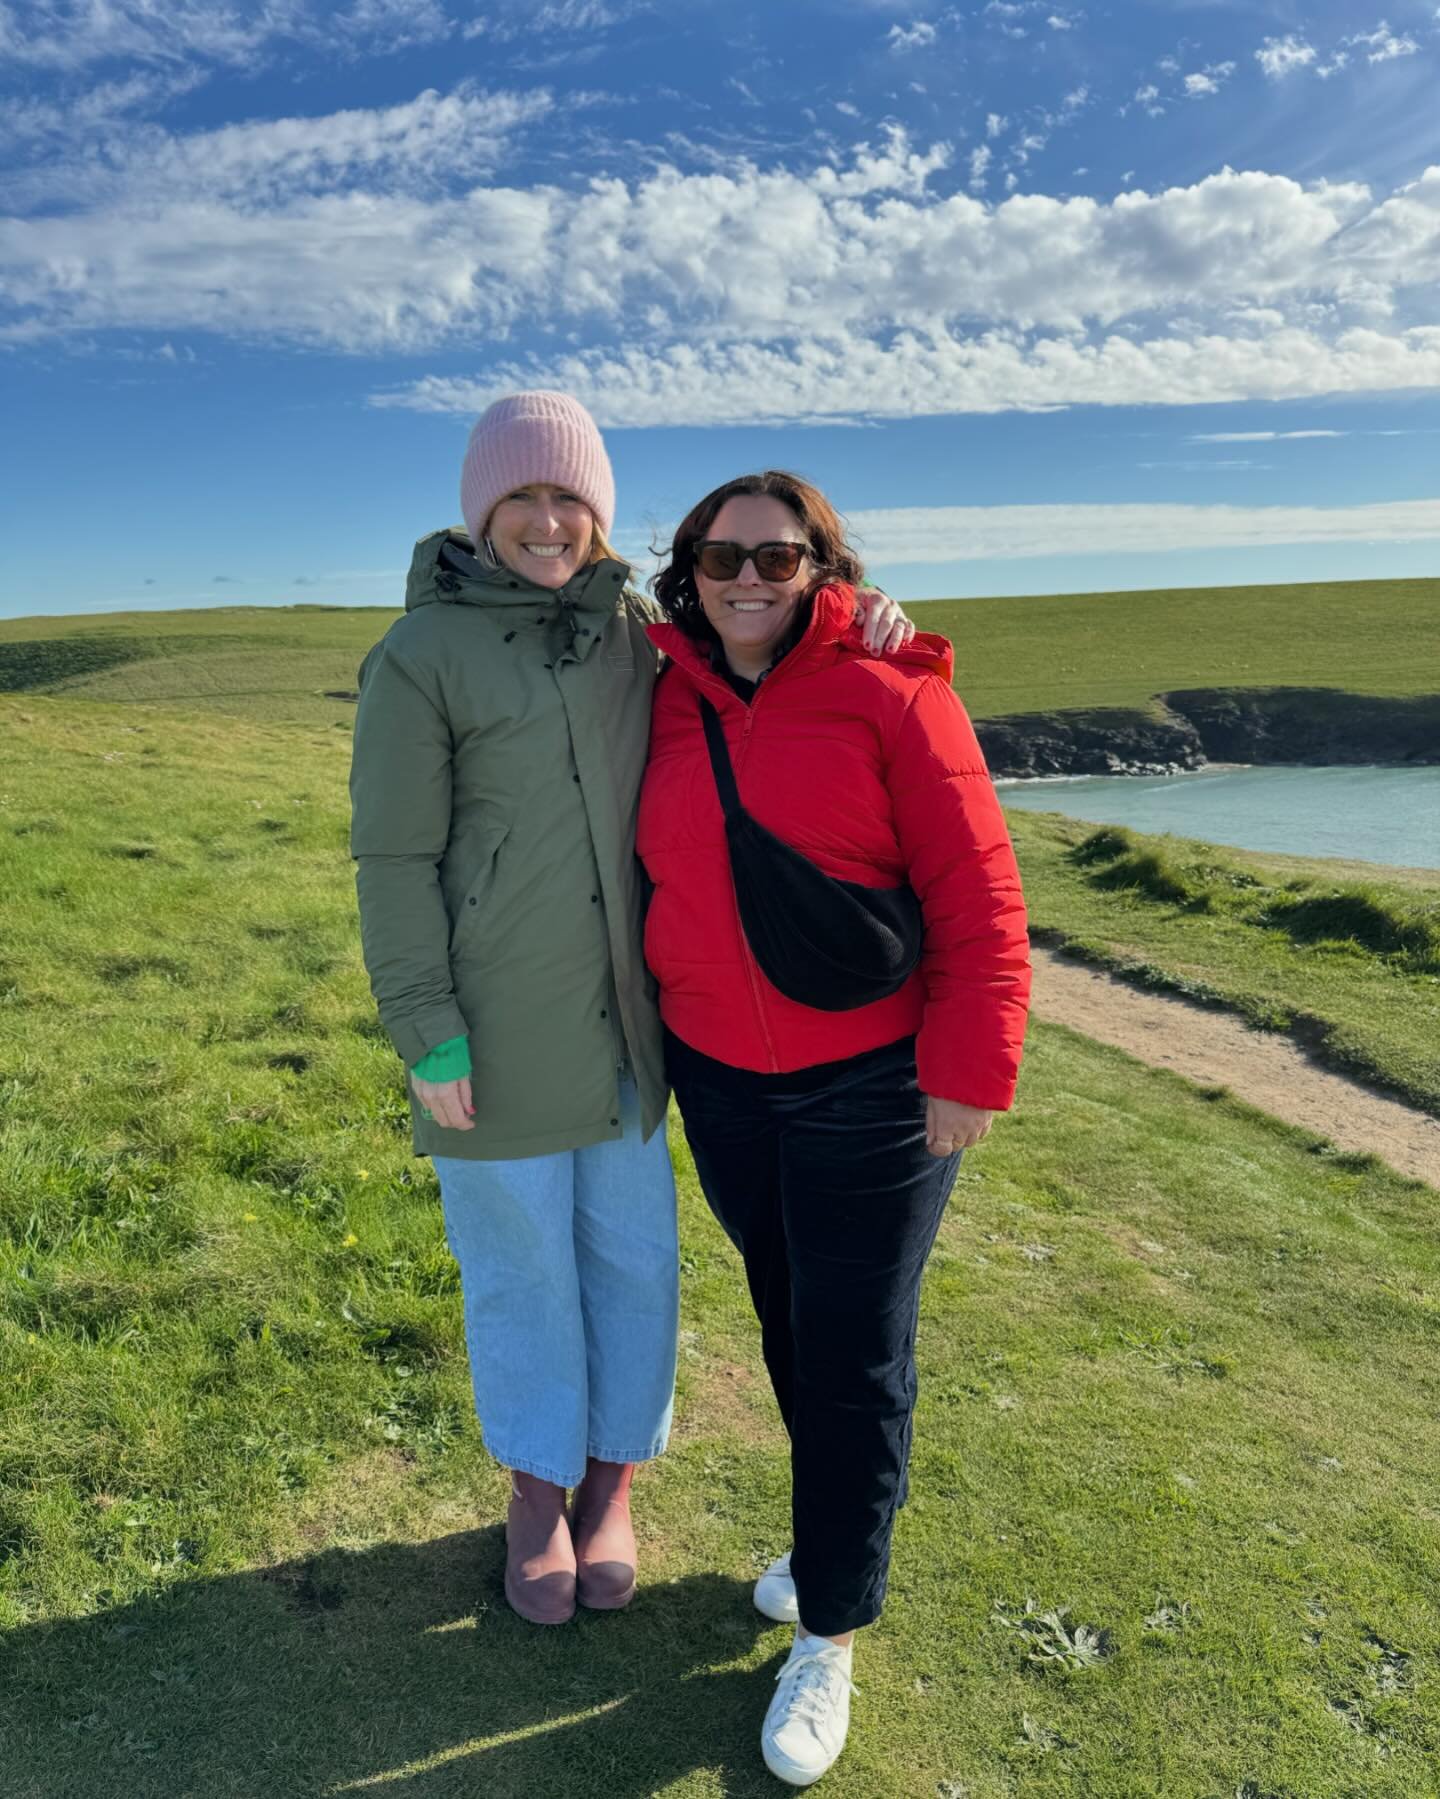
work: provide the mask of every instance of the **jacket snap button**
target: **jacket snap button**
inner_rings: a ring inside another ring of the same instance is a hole
[[[589,897],[591,898],[591,903],[598,903],[599,896],[597,894],[593,894]]]
[[[604,1019],[608,1018],[608,1011],[604,1009],[600,1010],[600,1017]]]
[[[610,1123],[612,1127],[618,1126],[619,1122],[618,1118],[612,1117]]]
[[[477,905],[478,901],[477,897],[471,896],[468,900],[468,904],[472,906]]]

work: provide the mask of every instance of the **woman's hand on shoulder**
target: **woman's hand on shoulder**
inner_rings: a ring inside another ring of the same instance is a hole
[[[865,648],[872,653],[889,654],[904,648],[915,635],[915,627],[897,603],[880,589],[872,587],[861,587],[856,590],[855,623],[862,627]]]
[[[467,1076],[453,1081],[435,1083],[426,1081],[411,1073],[411,1084],[422,1109],[444,1128],[468,1131],[474,1128],[471,1078]]]
[[[969,1148],[981,1141],[989,1131],[995,1115],[993,1111],[930,1096],[927,1100],[926,1129],[928,1150],[934,1157],[945,1158],[960,1149]]]

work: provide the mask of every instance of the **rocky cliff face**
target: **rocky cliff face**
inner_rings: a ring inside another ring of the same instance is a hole
[[[995,717],[976,721],[975,728],[993,775],[1005,777],[1095,774],[1168,774],[1199,768],[1213,761],[1255,764],[1352,765],[1440,764],[1440,694],[1407,699],[1357,695],[1331,689],[1259,688],[1178,691],[1158,696],[1152,710],[1094,709]]]

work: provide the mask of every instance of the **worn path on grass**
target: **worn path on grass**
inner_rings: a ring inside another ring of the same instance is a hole
[[[1035,970],[1033,1004],[1036,1014],[1203,1084],[1225,1086],[1239,1098],[1276,1117],[1323,1135],[1344,1150],[1372,1152],[1402,1173],[1440,1188],[1440,1121],[1317,1065],[1285,1035],[1255,1030],[1240,1020],[1172,995],[1140,991],[1110,975],[1036,946],[1031,952]]]

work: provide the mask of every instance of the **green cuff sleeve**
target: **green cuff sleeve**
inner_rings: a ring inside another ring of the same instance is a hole
[[[412,1066],[411,1072],[423,1080],[436,1084],[457,1080],[470,1075],[473,1069],[466,1036],[457,1036],[437,1045]]]

